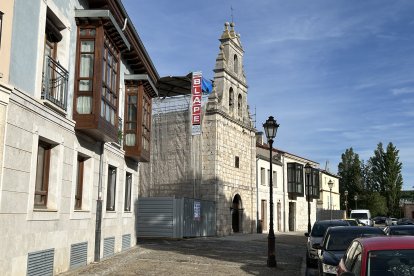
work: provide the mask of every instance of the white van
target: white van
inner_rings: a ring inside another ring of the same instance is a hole
[[[368,226],[373,226],[373,220],[372,222],[370,211],[366,209],[359,209],[357,210],[352,210],[350,216],[350,218],[354,219],[358,219],[359,221]]]

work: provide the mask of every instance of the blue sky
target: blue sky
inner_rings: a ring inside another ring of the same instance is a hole
[[[232,20],[232,7],[236,33],[240,33],[244,51],[244,68],[248,84],[248,100],[252,114],[256,113],[256,125],[258,130],[262,130],[262,125],[269,115],[274,116],[280,124],[274,147],[317,161],[323,169],[328,160],[330,171],[336,173],[341,154],[351,147],[365,161],[370,158],[380,141],[386,146],[390,141],[397,147],[403,166],[404,189],[413,189],[414,182],[414,1],[390,0],[288,0],[228,0],[192,1],[150,0],[122,0],[160,76],[175,75],[185,75],[192,71],[202,71],[205,77],[212,79],[215,60],[219,51],[219,38],[224,28],[224,22]]]

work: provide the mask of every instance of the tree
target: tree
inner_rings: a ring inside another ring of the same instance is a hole
[[[340,193],[342,198],[345,190],[348,190],[348,202],[354,200],[354,195],[358,195],[358,198],[362,194],[363,190],[363,182],[361,166],[361,162],[358,154],[354,153],[352,146],[343,153],[341,157],[341,161],[338,165],[338,176],[340,177],[339,181]],[[341,203],[345,201],[344,197],[341,201]],[[348,206],[353,206],[352,204]]]
[[[398,154],[399,152],[393,144],[389,142],[386,153],[384,157],[385,171],[385,188],[387,192],[387,203],[391,216],[400,216],[400,208],[399,204],[401,192],[403,181],[401,173],[402,164],[399,160]]]
[[[369,162],[371,167],[369,175],[370,185],[373,191],[378,191],[385,198],[389,215],[396,216],[400,215],[399,199],[400,201],[401,190],[403,181],[401,173],[402,164],[399,160],[398,154],[399,152],[392,143],[388,144],[386,151],[384,151],[382,143],[379,143],[376,150],[374,152],[374,156],[370,158]]]
[[[368,162],[370,163],[371,168],[370,177],[370,181],[371,181],[370,185],[373,191],[378,191],[383,196],[387,195],[386,194],[384,176],[385,167],[384,162],[384,155],[385,155],[381,141],[377,146],[377,148],[374,152],[374,156],[370,158]]]
[[[381,215],[384,215],[388,213],[387,203],[385,197],[381,196],[379,192],[371,192],[373,193],[368,193],[365,197],[366,206],[365,207],[370,210],[371,210],[371,214],[373,217]]]
[[[361,168],[363,181],[365,190],[373,192],[379,192],[379,189],[375,182],[374,177],[374,175],[372,171],[373,168],[371,159],[364,163],[362,160],[362,166]]]

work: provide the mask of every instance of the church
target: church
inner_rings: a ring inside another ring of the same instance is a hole
[[[153,99],[151,159],[150,163],[141,163],[139,197],[182,197],[213,202],[215,207],[214,213],[216,226],[215,235],[228,235],[234,233],[253,233],[256,228],[256,174],[255,170],[256,144],[255,132],[247,103],[248,88],[243,67],[243,59],[244,51],[239,37],[234,28],[235,24],[226,22],[220,38],[219,50],[214,70],[213,91],[202,98],[201,133],[193,136],[191,117],[191,89],[178,90],[177,78],[161,78],[157,85],[160,95],[160,99]],[[181,81],[189,84],[191,74]],[[138,222],[141,217],[138,212]]]

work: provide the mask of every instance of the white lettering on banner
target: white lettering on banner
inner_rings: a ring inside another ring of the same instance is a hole
[[[200,72],[194,72],[192,78],[192,115],[191,113],[192,121],[192,135],[197,135],[201,134],[201,107],[202,89],[201,85],[202,75]]]

